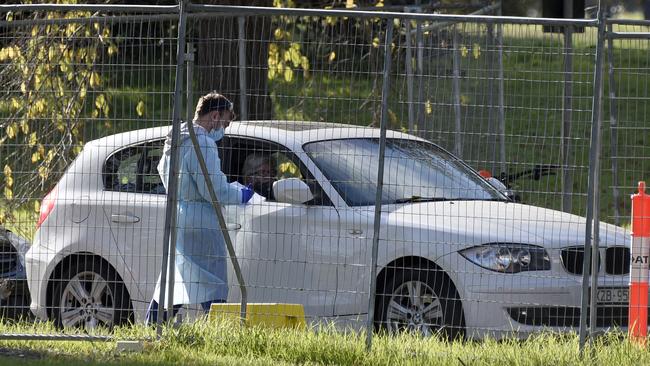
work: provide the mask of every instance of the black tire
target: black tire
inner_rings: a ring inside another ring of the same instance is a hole
[[[50,302],[52,319],[57,327],[61,328],[76,327],[92,328],[93,322],[97,325],[110,328],[116,325],[126,324],[133,321],[133,314],[130,297],[123,282],[112,267],[97,257],[89,256],[79,256],[70,260],[62,265],[54,274],[52,280],[54,284]],[[78,286],[85,290],[84,296],[74,296],[79,295]],[[92,294],[93,286],[97,286],[97,294]],[[86,320],[74,321],[81,318]]]
[[[425,336],[438,335],[450,340],[464,338],[465,332],[462,304],[453,285],[445,273],[438,269],[395,269],[384,284],[379,283],[375,309],[376,313],[375,324],[376,328],[392,334],[403,332],[414,332]],[[415,298],[419,304],[413,304],[410,295],[410,291],[421,294]]]

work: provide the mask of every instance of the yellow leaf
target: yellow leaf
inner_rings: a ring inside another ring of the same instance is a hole
[[[47,156],[45,160],[46,163],[50,163],[53,159],[55,155],[54,152],[54,150],[50,150],[49,152],[48,150]]]
[[[29,125],[26,120],[22,120],[20,124],[21,129],[24,135],[29,133]]]
[[[31,158],[32,163],[35,163],[40,160],[40,154],[39,156],[38,152],[34,152],[31,157]]]
[[[95,99],[95,105],[97,109],[101,109],[106,103],[106,100],[104,94],[99,94]]]
[[[27,87],[25,82],[22,82],[20,87],[21,91],[23,94],[27,93]]]
[[[301,65],[304,70],[309,70],[309,61],[307,57],[303,56],[301,56]]]
[[[92,88],[94,88],[101,85],[101,78],[99,74],[95,72],[92,72],[90,76],[89,83]]]
[[[145,104],[142,100],[140,101],[139,101],[136,107],[136,112],[139,117],[143,117],[145,112]]]
[[[14,123],[12,123],[8,125],[6,129],[7,136],[11,139],[12,139],[16,136],[17,130],[16,124]]]
[[[375,6],[378,7],[383,7],[384,5],[383,0],[379,0],[376,4]]]
[[[3,171],[4,175],[7,176],[11,176],[12,174],[12,170],[10,166],[6,164],[5,165]]]
[[[275,68],[269,68],[268,72],[268,76],[267,74],[269,80],[274,80],[276,76],[276,73]]]
[[[354,0],[346,0],[346,6],[344,7],[349,8],[353,8],[357,6],[354,4]]]
[[[31,35],[32,37],[36,37],[38,34],[38,30],[39,30],[37,26],[35,26],[32,28]]]
[[[10,176],[5,178],[6,185],[7,187],[11,187],[12,186],[14,181],[13,179],[14,178]]]
[[[112,56],[118,53],[118,49],[116,45],[115,44],[111,44],[108,48],[107,51],[109,56]]]
[[[336,53],[333,51],[331,52],[330,53],[328,57],[328,62],[330,62],[330,63],[334,61],[336,57]]]
[[[461,95],[460,98],[461,105],[468,105],[468,104],[470,100],[470,98],[469,97],[465,95]]]
[[[280,40],[283,38],[284,34],[283,30],[279,28],[278,28],[274,31],[274,35],[275,39]]]
[[[7,58],[8,57],[7,53],[7,49],[6,48],[2,48],[1,50],[0,48],[0,62],[4,62]]]
[[[293,72],[291,68],[287,68],[284,72],[284,78],[286,82],[291,82],[293,79]]]
[[[468,50],[466,46],[462,46],[460,49],[462,58],[463,57],[466,57],[468,54]]]
[[[374,37],[372,41],[372,45],[374,48],[378,48],[380,43],[379,39],[378,37]]]
[[[45,149],[43,145],[42,144],[38,144],[37,151],[39,154],[42,159],[45,155]]]
[[[475,43],[473,46],[472,53],[473,51],[473,57],[476,59],[478,59],[481,53],[480,45]]]
[[[48,177],[49,173],[47,168],[43,166],[40,166],[38,169],[38,173],[39,177],[40,177],[44,180]]]
[[[32,132],[30,135],[28,143],[30,147],[32,147],[36,145],[37,141],[37,134],[36,132]]]
[[[425,103],[425,112],[427,115],[431,115],[433,111],[432,109],[432,105],[430,101],[428,99]]]
[[[34,211],[37,213],[41,212],[40,211],[40,202],[37,200],[35,200],[34,203]]]
[[[8,187],[5,187],[4,190],[4,195],[7,200],[12,200],[13,198],[13,194],[12,190]]]
[[[10,110],[13,112],[14,112],[20,109],[21,106],[19,100],[15,98],[11,98]]]

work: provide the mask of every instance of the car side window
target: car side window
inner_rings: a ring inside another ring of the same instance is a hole
[[[305,204],[310,205],[332,206],[331,202],[318,183],[312,176],[297,156],[293,152],[281,145],[267,141],[248,138],[241,138],[230,136],[222,158],[224,162],[224,172],[231,182],[236,181],[244,185],[252,185],[255,192],[263,196],[269,201],[274,201],[275,199],[272,189],[273,182],[281,179],[298,178],[305,182],[310,188],[315,198]]]
[[[103,172],[104,190],[137,193],[165,194],[165,190],[157,170],[158,163],[162,155],[163,141],[152,141],[130,147],[115,152],[105,161]]]

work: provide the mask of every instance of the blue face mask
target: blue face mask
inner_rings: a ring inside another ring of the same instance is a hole
[[[219,129],[214,129],[209,132],[208,135],[208,136],[216,142],[222,139],[224,135],[224,128],[217,128]]]

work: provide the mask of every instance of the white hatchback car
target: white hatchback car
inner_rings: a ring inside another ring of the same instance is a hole
[[[407,134],[388,130],[379,247],[376,308],[377,322],[391,331],[414,329],[426,334],[442,328],[453,334],[482,335],[578,326],[581,298],[582,248],[585,238],[585,218],[562,212],[511,202],[459,159],[434,144]],[[253,121],[232,123],[219,146],[223,170],[231,181],[245,182],[242,173],[247,157],[261,154],[273,162],[274,195],[254,204],[223,208],[247,286],[250,302],[302,303],[308,319],[362,320],[367,310],[379,146],[379,129],[311,122]],[[59,326],[95,326],[142,320],[160,270],[166,198],[156,167],[169,126],[122,133],[89,142],[52,191],[44,199],[35,240],[25,259],[32,300],[31,309],[41,319],[53,319]],[[627,234],[622,228],[601,224],[598,326],[626,325],[629,254]],[[230,301],[237,302],[241,296],[230,268]],[[276,183],[288,178],[299,178],[299,186]],[[284,191],[288,185],[300,191],[296,195]]]

